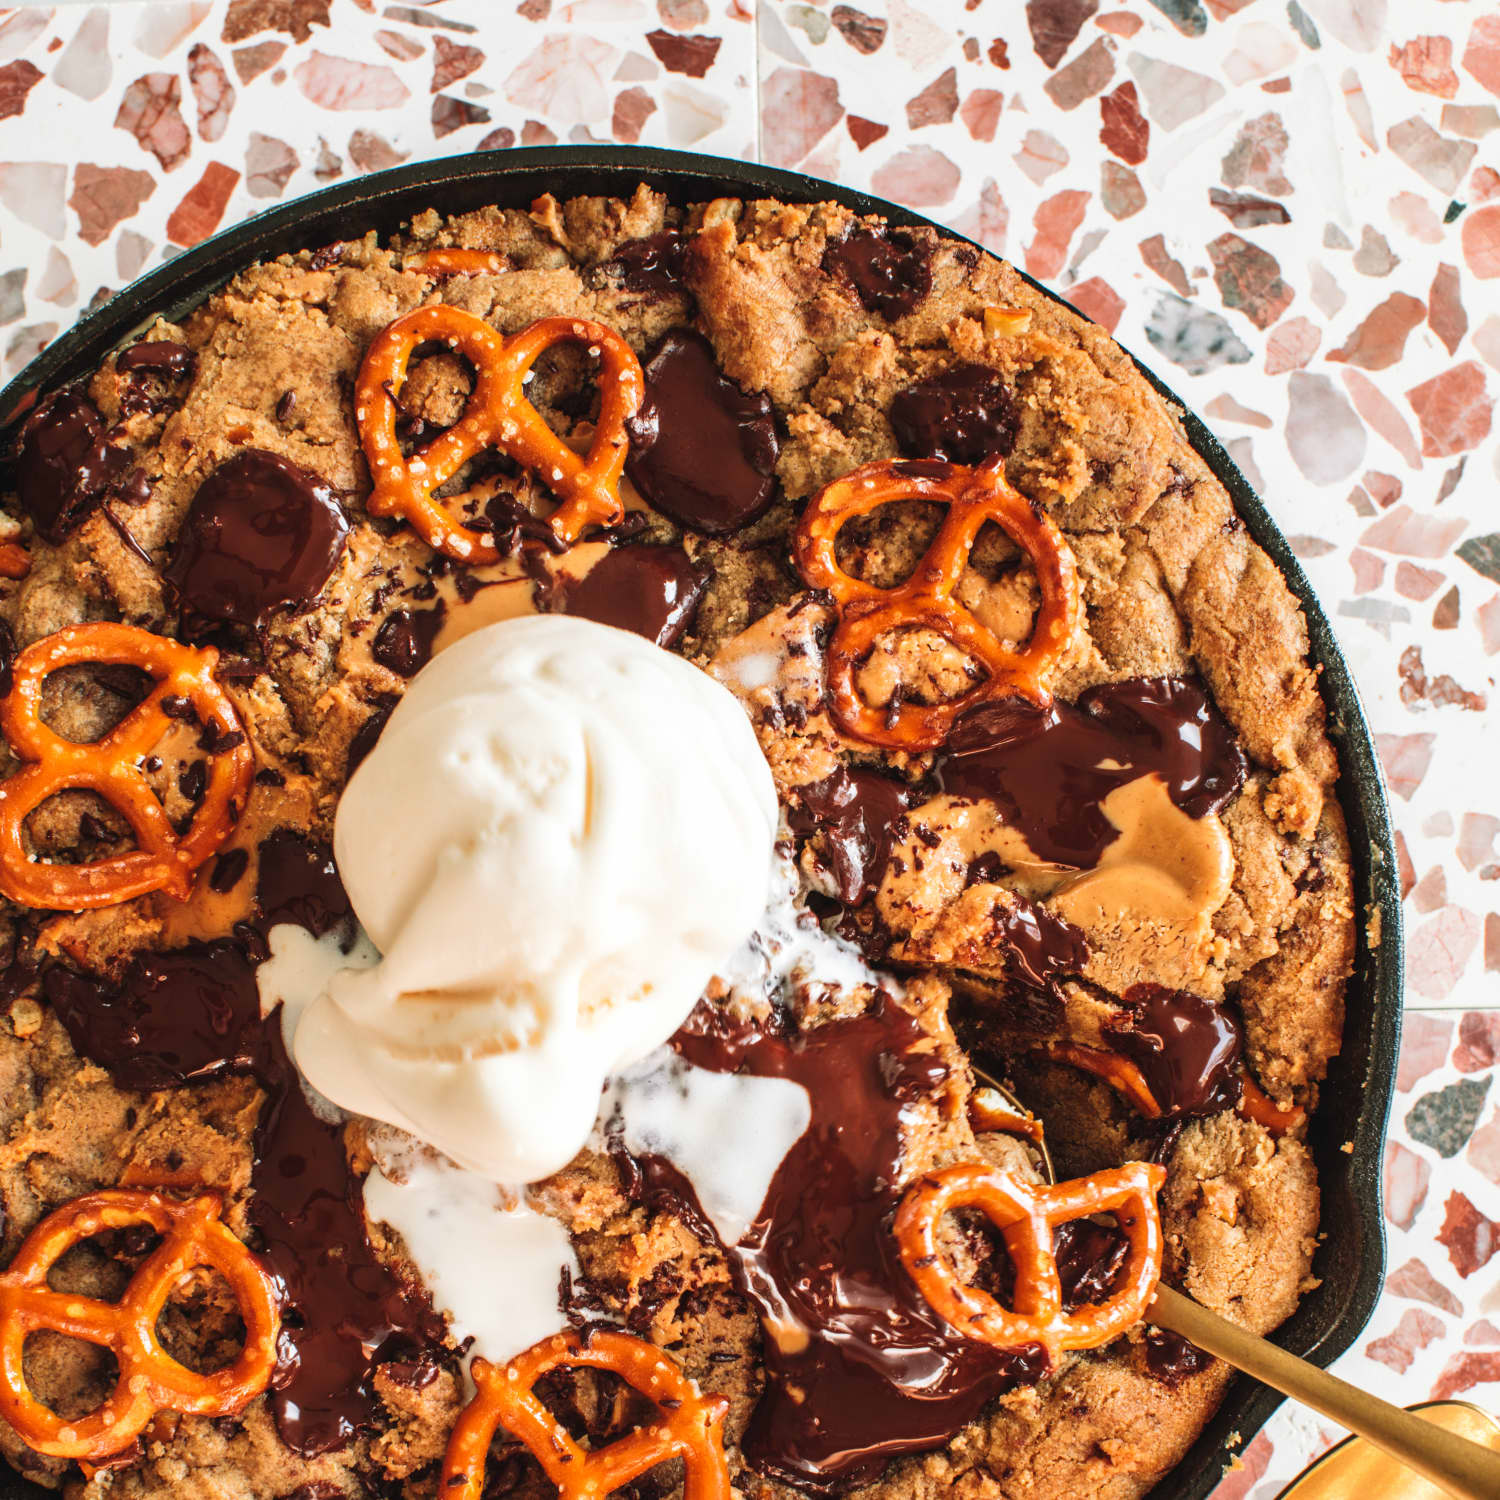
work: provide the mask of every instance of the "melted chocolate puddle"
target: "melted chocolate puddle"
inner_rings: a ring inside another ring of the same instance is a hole
[[[691,1180],[668,1158],[656,1153],[632,1154],[617,1137],[609,1140],[609,1153],[620,1173],[622,1188],[629,1202],[642,1204],[651,1213],[664,1212],[680,1220],[701,1243],[723,1247],[718,1232],[704,1211]]]
[[[906,1105],[939,1082],[944,1066],[912,1047],[926,1036],[916,1021],[887,999],[865,1016],[836,1020],[790,1039],[736,1023],[702,1005],[672,1042],[687,1062],[716,1071],[789,1078],[809,1090],[812,1122],[776,1172],[757,1219],[729,1256],[740,1290],[781,1338],[765,1338],[766,1385],[742,1442],[746,1458],[759,1472],[821,1495],[875,1478],[893,1456],[937,1447],[1004,1389],[1040,1377],[1046,1360],[1039,1349],[1004,1352],[959,1337],[923,1300],[899,1261],[890,1221],[901,1199],[902,1119]]]
[[[1119,832],[1104,814],[1102,802],[1115,789],[1150,772],[1160,776],[1173,802],[1192,818],[1220,811],[1240,788],[1248,765],[1232,731],[1201,684],[1177,677],[1133,679],[1090,689],[1073,705],[1056,702],[1045,710],[1015,698],[969,710],[955,725],[937,772],[943,789],[953,795],[994,802],[1006,824],[1020,830],[1038,859],[1074,868],[1091,869]]]
[[[719,371],[711,344],[690,328],[667,332],[645,368],[646,394],[640,410],[628,425],[631,444],[626,473],[644,498],[657,510],[687,529],[715,537],[729,536],[766,512],[776,495],[775,466],[781,450],[771,401],[765,394],[748,395]]]
[[[354,1432],[370,1423],[377,1405],[371,1376],[381,1360],[440,1347],[445,1329],[422,1290],[400,1282],[370,1249],[362,1205],[362,1182],[349,1171],[341,1127],[325,1123],[311,1111],[285,1047],[277,1013],[262,1028],[263,1041],[255,1072],[269,1094],[256,1134],[250,1217],[262,1239],[264,1257],[285,1288],[288,1316],[271,1400],[279,1434],[293,1450],[310,1455],[341,1447]]]
[[[236,1070],[251,1070],[260,1012],[252,962],[239,942],[223,940],[161,953],[140,954],[129,964],[117,988],[97,977],[55,966],[43,973],[43,993],[81,1055],[106,1068],[119,1087],[138,1090],[166,1088]]]
[[[284,1043],[279,1012],[262,1022],[255,973],[271,925],[296,920],[318,935],[353,921],[329,851],[283,828],[262,844],[256,920],[226,940],[135,958],[118,985],[58,967],[44,975],[44,991],[82,1055],[106,1068],[121,1087],[147,1089],[184,1084],[229,1071],[250,1073],[268,1094],[255,1134],[250,1218],[261,1240],[260,1254],[282,1285],[285,1315],[279,1361],[269,1394],[278,1431],[289,1447],[306,1456],[333,1450],[371,1421],[377,1406],[371,1379],[376,1364],[440,1347],[444,1329],[421,1290],[404,1285],[374,1254],[366,1236],[361,1181],[349,1171],[341,1127],[319,1119],[309,1106]]]
[[[566,613],[633,632],[666,649],[676,645],[690,625],[711,577],[709,570],[694,563],[680,546],[637,545],[614,548],[580,579],[566,584],[562,595]]]
[[[316,474],[276,454],[248,448],[218,466],[198,488],[164,575],[176,588],[186,621],[195,627],[204,622],[225,622],[253,628],[279,607],[299,612],[310,607],[341,560],[350,528],[348,518],[334,490]]]
[[[1091,869],[1118,834],[1101,807],[1109,793],[1142,775],[1157,773],[1178,806],[1192,818],[1221,810],[1241,787],[1248,765],[1231,729],[1200,683],[1167,676],[1102,685],[1085,693],[1074,706],[1058,702],[1044,710],[1018,699],[978,707],[961,718],[937,764],[938,784],[951,795],[993,802],[1005,823],[1020,830],[1038,858],[1072,868]],[[839,903],[859,909],[878,888],[894,844],[909,836],[909,806],[924,795],[872,770],[845,767],[799,791],[790,826],[802,837],[821,831]],[[1042,990],[1087,962],[1088,944],[1079,929],[1019,896],[996,910],[997,936],[1007,947],[1012,974],[1020,983]],[[874,959],[882,958],[890,938],[868,910],[850,910],[839,930]],[[970,867],[968,884],[1002,881],[1006,868],[997,855],[983,854]]]

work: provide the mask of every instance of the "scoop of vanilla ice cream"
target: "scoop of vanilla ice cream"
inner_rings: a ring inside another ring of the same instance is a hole
[[[497,623],[462,639],[420,671],[343,795],[336,817],[334,854],[356,913],[382,958],[374,968],[339,973],[297,1024],[294,1056],[312,1085],[342,1107],[401,1126],[467,1167],[506,1182],[533,1181],[565,1166],[589,1137],[606,1077],[660,1046],[684,1021],[716,969],[752,933],[766,902],[778,812],[771,776],[745,715],[729,692],[695,667],[630,633],[571,617],[552,615]]]

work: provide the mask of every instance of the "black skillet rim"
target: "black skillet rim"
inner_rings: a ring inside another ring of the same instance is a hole
[[[1358,950],[1348,998],[1343,1051],[1330,1073],[1311,1134],[1323,1189],[1322,1241],[1314,1268],[1322,1281],[1275,1336],[1287,1348],[1324,1366],[1352,1346],[1374,1309],[1384,1281],[1385,1239],[1382,1211],[1382,1153],[1399,1049],[1404,964],[1401,907],[1394,844],[1380,765],[1351,672],[1306,575],[1267,510],[1215,436],[1155,374],[1137,361],[1137,368],[1181,413],[1188,440],[1227,490],[1252,537],[1274,560],[1303,608],[1340,766],[1340,799],[1347,817],[1354,865]],[[42,392],[92,373],[108,353],[158,315],[175,320],[252,262],[376,230],[385,235],[426,207],[457,213],[491,203],[524,206],[540,193],[625,195],[641,180],[679,204],[726,196],[771,196],[794,202],[830,200],[903,226],[933,227],[952,240],[965,237],[901,206],[796,172],[746,162],[654,148],[570,146],[503,150],[423,161],[335,184],[237,223],[152,270],[83,317],[0,390],[0,430],[9,429]],[[1284,1398],[1244,1377],[1237,1377],[1216,1414],[1180,1463],[1151,1492],[1150,1500],[1204,1500]],[[30,1500],[54,1494],[19,1478],[0,1475],[0,1500]],[[1058,302],[1066,300],[1027,277],[1031,284]]]

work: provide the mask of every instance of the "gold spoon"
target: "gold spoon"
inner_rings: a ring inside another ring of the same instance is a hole
[[[1315,1410],[1362,1438],[1460,1500],[1500,1500],[1500,1454],[1384,1401],[1232,1323],[1161,1282],[1146,1315],[1154,1325],[1177,1334],[1244,1373]],[[1008,1110],[1024,1117],[1028,1112],[1002,1084],[976,1067],[977,1081],[1000,1097]],[[1041,1169],[1048,1182],[1056,1182],[1056,1171],[1043,1143],[1037,1142]]]

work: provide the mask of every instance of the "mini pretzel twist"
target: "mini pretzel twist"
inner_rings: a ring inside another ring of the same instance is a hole
[[[1138,1162],[1052,1186],[1033,1187],[988,1164],[960,1164],[923,1179],[910,1190],[897,1213],[895,1229],[902,1261],[928,1303],[961,1334],[1007,1349],[1040,1344],[1054,1365],[1061,1351],[1103,1345],[1144,1316],[1160,1277],[1164,1242],[1155,1197],[1167,1175],[1160,1165]],[[1052,1232],[1059,1224],[1102,1212],[1113,1212],[1129,1245],[1121,1288],[1102,1303],[1065,1312]],[[939,1228],[946,1214],[969,1206],[982,1212],[1000,1232],[1016,1269],[1014,1310],[1007,1309],[986,1292],[964,1282],[939,1244]]]
[[[601,1500],[659,1464],[680,1457],[685,1465],[683,1500],[731,1500],[722,1430],[729,1402],[719,1396],[704,1397],[673,1361],[652,1345],[625,1334],[606,1330],[584,1337],[568,1331],[545,1340],[500,1367],[476,1358],[471,1369],[478,1393],[462,1413],[448,1443],[439,1493],[446,1500],[482,1500],[486,1456],[497,1426],[502,1426],[528,1448],[559,1492],[559,1500]],[[583,1367],[611,1371],[659,1406],[659,1419],[593,1452],[582,1448],[545,1407],[533,1388],[552,1369]]]
[[[977,468],[938,462],[880,461],[863,466],[825,486],[805,508],[793,542],[800,573],[811,588],[827,588],[838,603],[840,620],[828,649],[828,679],[833,717],[841,730],[868,743],[909,751],[941,746],[959,715],[983,700],[1018,695],[1042,704],[1051,700],[1045,687],[1053,668],[1075,638],[1080,618],[1079,587],[1074,556],[1053,522],[1007,483],[1000,458]],[[935,632],[985,669],[985,679],[954,699],[936,704],[905,702],[886,708],[868,704],[859,693],[856,678],[861,661],[886,633],[917,628]],[[1033,560],[1042,600],[1026,647],[1013,651],[954,597],[974,545],[986,521],[997,522]],[[910,577],[896,588],[882,588],[849,575],[836,560],[837,536],[847,521],[904,499],[936,501],[947,506],[946,519]]]
[[[212,675],[219,654],[212,647],[194,648],[132,626],[103,622],[70,626],[24,649],[14,661],[12,690],[0,703],[0,729],[26,765],[0,785],[0,894],[28,907],[72,911],[108,906],[160,889],[181,900],[189,896],[195,872],[227,839],[253,782],[254,757],[232,704]],[[40,722],[40,700],[46,678],[65,667],[84,665],[129,665],[146,671],[157,683],[147,698],[98,741],[80,743],[64,739]],[[128,820],[139,846],[131,852],[74,866],[31,861],[25,848],[24,823],[32,811],[54,795],[73,788],[97,792]],[[234,746],[210,756],[207,789],[186,833],[179,838],[139,765],[172,726],[162,700],[174,696],[188,700],[201,722],[241,735]]]
[[[115,1189],[88,1194],[60,1208],[36,1225],[0,1279],[0,1413],[34,1451],[55,1457],[98,1462],[126,1448],[160,1409],[214,1416],[235,1414],[266,1388],[276,1364],[280,1315],[277,1285],[242,1242],[221,1222],[222,1201],[212,1192],[181,1203],[151,1191]],[[196,1373],[168,1355],[157,1340],[156,1324],[171,1293],[199,1266],[215,1269],[231,1287],[246,1329],[244,1347],[232,1366],[209,1374]],[[62,1418],[33,1396],[22,1365],[26,1337],[39,1330],[50,1330],[109,1349],[119,1366],[117,1383],[102,1407],[82,1418]],[[46,1284],[51,1267],[73,1246],[105,1230],[147,1225],[165,1237],[137,1271],[117,1304],[53,1290]]]
[[[355,384],[356,417],[374,486],[367,507],[374,516],[404,516],[431,547],[468,564],[496,562],[500,556],[491,537],[456,520],[434,493],[484,448],[495,448],[536,474],[561,500],[549,523],[561,542],[572,543],[588,525],[612,525],[624,515],[617,491],[629,445],[624,423],[638,411],[644,395],[644,374],[634,353],[622,337],[600,323],[562,316],[539,320],[506,340],[480,318],[452,306],[428,305],[401,316],[379,334],[369,348]],[[601,359],[599,420],[588,454],[582,458],[553,433],[526,395],[525,379],[539,355],[563,341],[583,344]],[[407,458],[397,438],[398,397],[413,352],[426,343],[441,343],[465,356],[475,369],[475,383],[459,421]]]

